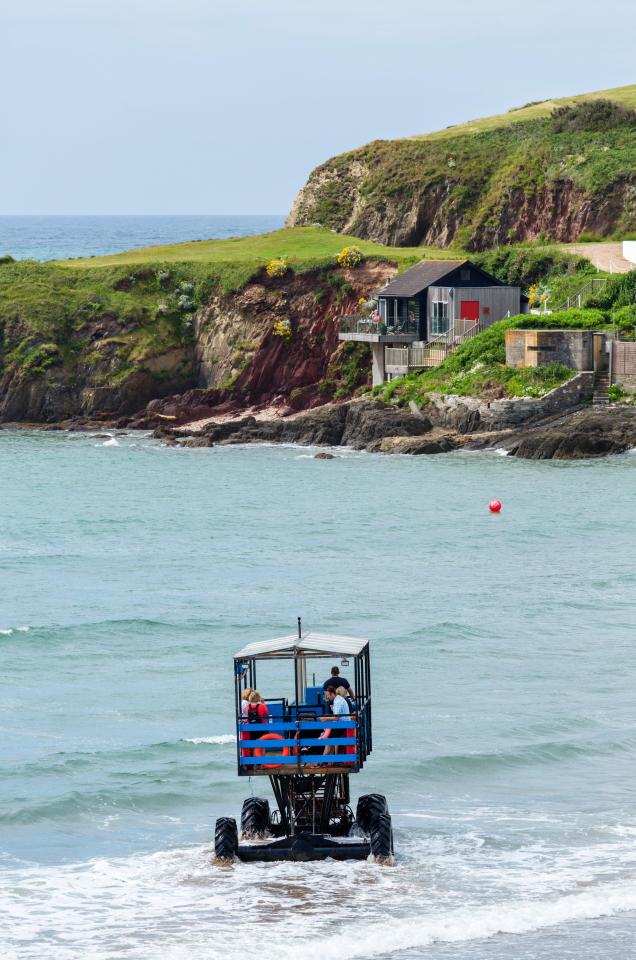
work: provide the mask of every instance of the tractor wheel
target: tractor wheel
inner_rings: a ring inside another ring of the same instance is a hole
[[[224,817],[217,819],[215,827],[215,855],[218,860],[231,861],[235,859],[238,848],[238,833],[236,821],[232,818]]]
[[[384,861],[389,860],[393,854],[393,839],[391,818],[388,813],[382,813],[373,819],[370,829],[370,839],[371,853],[377,860]]]
[[[381,814],[387,813],[388,809],[386,799],[383,795],[377,794],[368,794],[360,797],[357,804],[356,813],[356,820],[361,830],[366,834],[370,833],[371,824],[374,819]]]
[[[244,801],[241,816],[241,832],[243,836],[249,837],[262,836],[269,833],[270,813],[269,803],[267,799],[255,797],[249,797]]]

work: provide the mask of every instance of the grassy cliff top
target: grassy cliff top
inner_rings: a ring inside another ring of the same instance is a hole
[[[333,260],[344,246],[357,245],[365,256],[382,258],[409,265],[425,258],[435,259],[462,258],[463,251],[422,247],[392,247],[336,233],[327,228],[307,226],[283,229],[260,235],[219,240],[201,240],[160,246],[142,247],[107,256],[54,261],[55,265],[66,268],[95,268],[134,265],[193,262],[214,265],[232,264],[253,267],[261,266],[274,258],[286,258],[294,268],[299,269]]]
[[[529,104],[518,108],[514,108],[504,113],[448,127],[443,130],[414,136],[406,139],[418,139],[435,140],[486,132],[510,125],[510,124],[548,117],[556,107],[571,106],[579,102],[600,99],[612,100],[632,109],[636,109],[636,84],[568,97],[557,98]]]

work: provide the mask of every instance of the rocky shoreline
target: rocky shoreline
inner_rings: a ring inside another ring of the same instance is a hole
[[[0,423],[0,430],[10,429],[78,432],[148,430],[165,445],[188,448],[250,443],[293,443],[307,446],[342,447],[382,454],[429,455],[458,450],[497,450],[504,454],[525,459],[588,459],[624,453],[636,447],[636,407],[623,404],[595,407],[581,403],[557,413],[550,413],[550,406],[537,401],[534,414],[526,405],[523,418],[513,402],[502,401],[500,407],[470,398],[438,397],[421,409],[402,409],[375,399],[364,398],[340,403],[330,403],[297,413],[286,408],[266,407],[247,411],[217,408],[217,416],[189,421],[146,410],[131,417],[77,417],[46,424],[22,421]]]
[[[419,455],[445,453],[461,448],[469,450],[499,449],[509,455],[529,459],[583,459],[622,453],[636,446],[636,409],[622,405],[597,408],[582,406],[563,414],[540,418],[528,423],[502,429],[474,429],[474,420],[458,420],[454,426],[447,425],[434,406],[406,411],[377,400],[359,400],[340,404],[329,404],[298,415],[262,418],[257,415],[241,416],[182,426],[158,425],[153,435],[167,444],[188,447],[209,447],[219,445],[255,443],[294,443],[310,446],[346,447],[375,453]]]

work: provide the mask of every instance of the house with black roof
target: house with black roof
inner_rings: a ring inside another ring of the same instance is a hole
[[[463,340],[507,316],[527,311],[527,298],[523,296],[519,287],[503,284],[469,260],[460,260],[425,260],[396,277],[374,293],[370,309],[354,317],[343,317],[340,326],[339,339],[368,342],[372,345],[374,385],[418,367],[436,366]]]

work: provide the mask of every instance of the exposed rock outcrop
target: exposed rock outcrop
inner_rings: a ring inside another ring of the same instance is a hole
[[[511,455],[527,459],[584,459],[622,453],[636,446],[636,409],[632,407],[618,406],[578,411],[547,424],[528,429],[517,435],[491,438],[490,443],[507,450]]]
[[[253,416],[211,423],[197,434],[183,441],[185,446],[212,446],[216,444],[265,442],[296,443],[306,445],[347,446],[357,449],[379,450],[386,437],[419,438],[431,431],[431,423],[427,418],[389,406],[379,401],[355,401],[350,403],[323,406],[293,417],[264,420],[257,419]],[[159,437],[165,432],[160,429]]]
[[[457,432],[451,429],[433,426],[431,420],[419,413],[408,412],[378,401],[362,400],[341,404],[329,404],[295,416],[262,419],[252,416],[211,422],[192,436],[179,429],[159,427],[154,435],[173,444],[177,436],[181,446],[200,447],[229,444],[266,442],[348,447],[386,454],[426,455],[452,452],[457,449],[503,449],[513,456],[529,459],[582,459],[622,453],[636,445],[636,408],[622,406],[580,409],[500,431]]]

